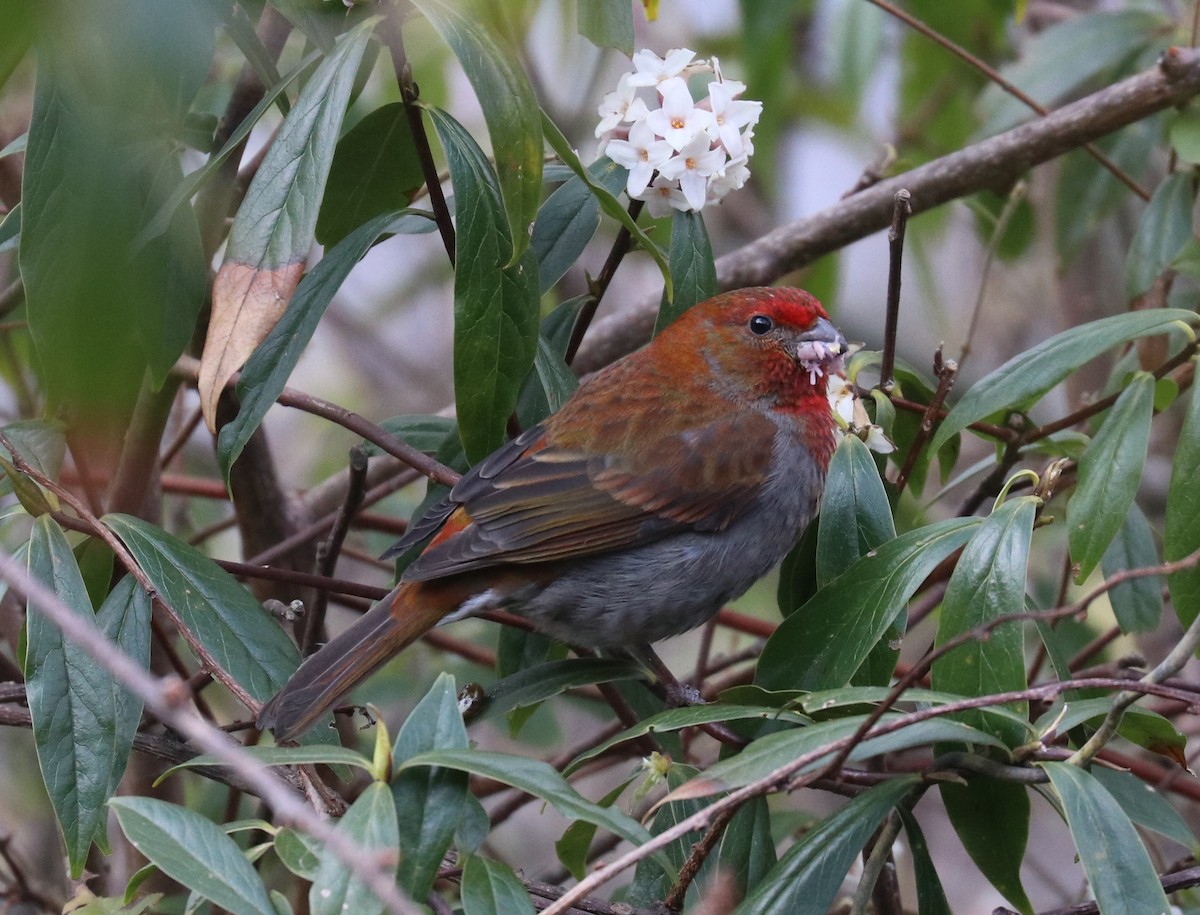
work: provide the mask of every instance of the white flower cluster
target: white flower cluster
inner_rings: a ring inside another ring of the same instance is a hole
[[[722,78],[718,59],[695,60],[695,52],[685,48],[668,51],[665,59],[646,49],[633,54],[634,72],[622,75],[614,92],[607,94],[599,108],[600,120],[595,133],[602,140],[604,154],[630,171],[626,190],[631,199],[645,200],[654,217],[666,216],[672,210],[701,210],[706,204],[719,202],[729,191],[743,187],[750,173],[746,163],[753,152],[753,128],[762,113],[762,102],[738,99],[747,87],[741,82]],[[695,103],[686,81],[690,75],[712,73],[707,98]]]

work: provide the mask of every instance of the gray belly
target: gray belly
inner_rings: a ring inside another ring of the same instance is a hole
[[[647,644],[690,630],[707,621],[722,605],[744,593],[786,555],[816,514],[824,473],[804,450],[769,481],[758,501],[720,534],[689,532],[672,535],[636,548],[599,556],[576,565],[569,578],[559,578],[512,609],[532,620],[544,632],[567,643],[602,648]]]

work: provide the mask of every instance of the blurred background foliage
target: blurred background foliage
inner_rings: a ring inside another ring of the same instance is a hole
[[[582,191],[595,215],[557,281],[537,291],[511,346],[486,335],[466,340],[454,317],[500,273],[454,278],[404,101],[419,92],[432,153],[454,211],[464,212],[454,153],[467,162],[475,144],[505,163],[521,141],[546,163],[534,190],[502,168],[468,197],[502,202],[469,243],[545,253],[546,241],[512,220],[521,193],[536,207],[571,176],[502,82],[481,90],[477,70],[448,35],[484,36],[587,165],[597,159],[596,108],[637,49],[694,48],[763,102],[749,185],[703,215],[713,254],[733,256],[774,229],[839,205],[845,196],[1036,118],[986,67],[1050,110],[1152,67],[1170,46],[1195,47],[1198,9],[1180,0],[836,0],[663,0],[651,6],[580,0],[345,5],[321,0],[118,0],[102,4],[0,2],[0,417],[23,455],[101,512],[132,514],[222,560],[240,559],[386,587],[394,568],[376,560],[428,494],[417,474],[372,457],[370,494],[333,570],[320,568],[314,545],[346,491],[346,452],[364,436],[299,406],[246,420],[250,403],[266,411],[283,385],[347,408],[460,470],[466,467],[452,406],[483,416],[468,454],[503,431],[511,409],[528,426],[575,383],[562,358],[576,316],[620,237],[620,223]],[[948,405],[1007,360],[1101,318],[1168,307],[1195,312],[1200,253],[1194,226],[1200,111],[1192,101],[1141,119],[1095,142],[1112,169],[1082,149],[913,217],[907,228],[896,380],[916,411],[867,395],[871,415],[899,446],[889,459],[855,453],[849,473],[877,468],[886,483],[839,506],[860,533],[849,554],[822,547],[816,527],[778,575],[736,602],[739,619],[665,644],[666,662],[730,704],[768,707],[799,696],[766,691],[835,686],[794,668],[826,647],[796,637],[815,615],[790,623],[762,650],[775,623],[833,584],[854,559],[953,516],[986,513],[1008,476],[1059,457],[1081,462],[1043,511],[1018,494],[989,517],[1020,565],[1014,600],[1042,610],[1069,604],[1111,573],[1175,559],[1195,528],[1192,334],[1180,324],[1124,324],[1089,360],[1073,349],[1060,367],[1038,363],[1045,385],[970,418],[1018,434],[1119,393],[1123,400],[1017,448],[960,426],[933,458],[919,420],[940,385],[931,366],[939,343],[958,368]],[[1199,791],[1186,765],[1195,722],[1186,703],[1156,699],[1152,712],[1128,717],[1107,758],[1134,773],[1094,773],[1104,792],[1055,767],[1041,796],[1009,780],[929,791],[914,820],[899,779],[845,808],[835,791],[801,791],[743,808],[725,835],[734,877],[705,870],[687,897],[688,910],[725,912],[755,886],[852,895],[857,874],[813,888],[822,861],[852,862],[884,821],[902,907],[876,893],[875,911],[990,912],[997,904],[1044,911],[1094,893],[1115,912],[1124,880],[1130,912],[1156,901],[1153,873],[1193,867]],[[118,793],[132,800],[89,855],[87,836],[67,861],[55,817],[24,708],[24,607],[12,592],[0,604],[2,707],[15,709],[0,737],[0,893],[16,911],[59,911],[72,896],[89,911],[259,910],[260,901],[225,902],[189,870],[146,875],[133,835],[166,836],[170,823],[137,802],[154,795],[220,824],[268,815],[254,797],[191,772],[151,785],[166,765],[138,748]],[[492,623],[466,621],[406,653],[355,695],[391,722],[417,722],[397,739],[397,757],[424,751],[423,724],[467,746],[442,671],[510,698],[469,729],[476,746],[565,765],[618,731],[612,696],[642,719],[663,707],[643,689],[617,677],[599,692],[582,667],[536,686],[503,678],[564,658],[565,648]],[[1112,677],[1158,662],[1196,615],[1200,591],[1185,571],[1166,595],[1159,577],[1126,584],[1079,617],[1035,625],[933,671],[932,687],[971,696],[969,664],[997,664],[976,687],[1034,684],[1081,669]],[[532,910],[509,866],[528,879],[563,885],[613,848],[583,816],[562,815],[470,769],[483,806],[464,800],[456,845],[469,863],[437,887],[467,912]],[[214,278],[223,263],[306,276],[281,327],[247,368],[238,426],[232,399],[215,404],[221,444],[201,424],[195,367],[214,308]],[[945,549],[899,601],[909,607],[868,642],[853,685],[888,684],[938,642],[1002,604],[983,579],[974,605],[933,569],[967,537],[943,527]],[[864,390],[877,380],[888,272],[888,242],[878,231],[772,279],[812,290],[863,352],[856,364]],[[642,815],[663,792],[646,741],[571,780],[595,808]],[[292,834],[245,831],[235,837],[257,862],[276,911],[306,911],[316,854]],[[663,296],[656,260],[635,249],[611,278],[579,361],[620,335],[627,315]],[[150,667],[192,677],[202,711],[220,725],[253,717],[209,677],[160,619]],[[1016,710],[1064,754],[1085,742],[1108,708],[1112,689],[1076,693],[1089,714],[1063,721],[1049,699]],[[14,472],[2,527],[6,550],[47,549],[29,520],[54,500]],[[661,736],[670,789],[733,753],[693,729]],[[254,185],[280,138],[295,139],[329,174]],[[113,554],[73,532],[69,543],[96,608],[110,591]],[[920,771],[953,735],[933,732],[870,763],[884,772]],[[1088,815],[1145,840],[1125,847],[1106,886]],[[512,357],[516,375],[498,395],[459,347],[478,344]],[[622,894],[636,906],[664,899],[673,880],[647,862]],[[289,581],[247,581],[257,600],[317,602],[312,588]],[[1120,481],[1083,484],[1123,459],[1122,441],[1142,437],[1147,453]],[[964,720],[1012,749],[1036,738],[985,715]],[[1080,546],[1063,520],[1116,524],[1107,544]],[[211,565],[160,540],[146,548],[202,579]],[[401,884],[422,897],[438,864],[407,856]],[[648,821],[656,832],[706,803],[676,800]],[[335,629],[367,600],[334,593],[328,623]],[[671,248],[672,219],[638,221],[662,249]],[[342,740],[370,754],[372,735],[344,726]],[[782,897],[759,897],[755,911],[794,911]],[[730,723],[744,739],[786,728]],[[364,838],[388,816],[362,806]],[[175,735],[147,716],[142,734],[170,741]],[[460,799],[467,778],[426,789]],[[310,104],[318,126],[303,135],[295,126]],[[404,834],[407,790],[391,789]],[[141,902],[118,902],[134,874]],[[666,857],[678,868],[691,842],[674,845]],[[895,482],[915,442],[903,496]],[[267,242],[252,233],[281,211]],[[352,800],[369,779],[337,784]],[[1099,569],[1076,581],[1081,555]],[[526,789],[550,796],[549,776]],[[327,77],[328,93],[304,92]]]

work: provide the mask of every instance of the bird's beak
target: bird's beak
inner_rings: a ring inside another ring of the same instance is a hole
[[[847,342],[839,330],[827,318],[818,318],[813,327],[797,336],[796,358],[809,373],[812,381],[828,373],[840,371],[843,367],[843,357],[847,350]]]

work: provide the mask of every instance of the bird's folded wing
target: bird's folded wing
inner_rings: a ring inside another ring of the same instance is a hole
[[[447,500],[431,509],[411,533],[439,531],[428,546],[406,571],[404,579],[419,581],[507,563],[539,563],[583,557],[656,540],[678,530],[718,531],[728,526],[754,498],[768,477],[777,426],[758,412],[732,412],[683,431],[665,429],[642,437],[636,448],[601,454],[577,443],[570,447],[553,444],[542,429],[531,429],[482,462],[456,485]]]

